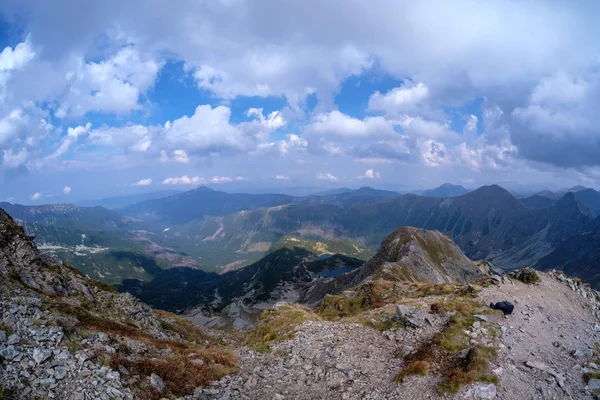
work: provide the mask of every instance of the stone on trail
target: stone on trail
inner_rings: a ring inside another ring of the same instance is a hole
[[[495,384],[476,384],[469,387],[464,393],[463,398],[468,399],[477,399],[486,400],[495,399],[497,392]]]

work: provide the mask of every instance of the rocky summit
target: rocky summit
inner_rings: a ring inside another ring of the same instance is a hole
[[[301,272],[302,279],[290,278],[288,283],[306,295],[263,305],[260,317],[244,330],[199,328],[179,315],[152,309],[129,294],[118,294],[113,287],[88,278],[69,265],[42,256],[31,239],[9,215],[0,210],[0,399],[179,399],[183,400],[282,399],[592,399],[600,394],[600,295],[588,285],[559,271],[518,270],[506,274],[491,264],[471,262],[450,239],[438,232],[406,227],[399,228],[385,239],[375,257],[336,277],[310,271],[337,271],[341,261],[334,258],[329,267],[314,263],[332,259],[319,259],[299,248],[284,248],[268,253],[264,261],[248,267],[249,283],[240,298],[268,292],[270,301],[278,284],[278,265],[286,260],[284,273]],[[491,308],[490,303],[509,301],[515,306],[511,315]]]

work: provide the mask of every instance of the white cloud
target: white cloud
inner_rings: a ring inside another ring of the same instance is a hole
[[[72,192],[72,188],[69,186],[65,186],[63,189],[63,193],[66,195],[70,194]]]
[[[165,179],[162,183],[162,184],[167,185],[196,185],[200,183],[201,181],[203,179],[197,176],[191,177],[187,177],[189,176],[185,175],[181,177],[172,177]]]
[[[419,149],[421,154],[422,160],[424,165],[430,167],[437,167],[446,164],[450,162],[448,155],[448,152],[444,144],[433,140],[426,140],[418,144]]]
[[[210,179],[210,181],[211,183],[216,184],[228,183],[233,181],[234,180],[230,177],[224,176],[215,176]],[[238,180],[237,177],[236,180]]]
[[[283,175],[276,175],[274,179],[277,180],[290,180],[290,177]]]
[[[146,179],[141,179],[133,184],[135,186],[147,186],[151,185],[153,180],[150,178],[144,178]]]
[[[336,110],[329,113],[323,113],[315,116],[312,122],[306,127],[306,131],[310,134],[339,137],[340,138],[367,138],[391,136],[397,135],[391,122],[381,117],[367,117],[362,120],[349,116]]]
[[[24,164],[28,157],[28,151],[24,148],[19,151],[20,152],[15,153],[12,149],[4,150],[3,153],[3,161],[1,165],[5,166],[7,168],[16,168]]]
[[[331,182],[339,182],[339,179],[335,176],[329,173],[319,173],[316,175],[316,179]]]
[[[416,84],[409,81],[404,83],[399,87],[392,89],[384,94],[377,91],[369,98],[369,109],[379,111],[383,111],[389,114],[409,114],[417,110],[419,105],[426,101],[429,96],[429,90],[427,86],[420,82]]]
[[[183,163],[188,163],[189,161],[189,159],[187,153],[183,150],[175,150],[173,153],[173,157],[176,162]]]
[[[36,192],[30,196],[30,200],[35,201],[40,200],[38,199],[42,198],[43,194],[39,192]]]
[[[68,89],[66,93],[59,101],[60,106],[54,114],[59,118],[63,118],[68,115],[81,116],[90,111],[94,111],[114,113],[122,113],[141,108],[138,102],[141,95],[153,84],[162,65],[161,63],[147,56],[142,56],[135,46],[129,45],[120,49],[109,58],[99,62],[87,62],[81,57],[76,60],[73,68],[66,74]]]
[[[374,170],[372,169],[368,169],[364,174],[357,177],[357,178],[362,179],[367,179],[371,180],[376,179],[380,179],[381,177],[380,173],[378,172],[374,172]]]

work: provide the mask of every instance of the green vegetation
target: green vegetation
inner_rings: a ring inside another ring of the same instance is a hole
[[[489,372],[489,368],[490,362],[494,360],[497,356],[497,352],[494,348],[478,345],[470,349],[465,360],[454,369],[450,370],[439,385],[438,390],[443,393],[457,393],[461,387],[478,381],[483,382],[492,383],[498,386],[499,382],[498,377]]]
[[[587,383],[592,379],[600,379],[600,372],[596,371],[591,371],[586,373],[582,376],[586,384]]]
[[[252,349],[261,352],[270,352],[272,344],[293,338],[296,331],[297,326],[308,320],[320,320],[321,318],[305,307],[295,304],[292,304],[266,310],[261,314],[259,322],[255,328],[247,332],[244,343]]]
[[[351,241],[342,239],[318,240],[313,240],[290,235],[286,235],[275,243],[268,252],[272,252],[282,248],[287,248],[292,249],[296,247],[302,248],[318,255],[325,254],[340,254],[349,256],[366,261],[370,259],[374,254],[372,250],[359,246]]]
[[[327,295],[320,306],[318,312],[320,316],[327,320],[338,320],[342,318],[355,315],[367,309],[366,306],[361,298],[357,297],[352,293],[347,295]]]
[[[8,336],[14,333],[12,327],[5,323],[0,323],[0,330],[4,331],[7,335]]]
[[[523,283],[528,284],[532,284],[536,283],[540,281],[539,275],[537,273],[534,269],[527,267],[529,268],[525,268],[518,270],[514,271],[511,276]]]
[[[401,381],[407,376],[423,371],[423,366],[428,365],[428,370],[434,369],[442,372],[442,379],[438,387],[439,393],[454,393],[459,391],[462,386],[478,381],[498,384],[498,378],[489,371],[489,365],[497,356],[496,348],[482,345],[469,346],[468,335],[464,332],[472,327],[473,322],[477,321],[474,314],[492,313],[496,312],[487,309],[483,303],[469,298],[455,297],[448,301],[431,304],[431,311],[440,314],[452,312],[453,314],[446,327],[429,342],[424,344],[415,350],[406,360],[406,366],[398,373],[396,380]],[[492,324],[481,321],[487,330],[494,334],[494,328]],[[459,353],[467,348],[471,348],[465,358],[461,360]]]

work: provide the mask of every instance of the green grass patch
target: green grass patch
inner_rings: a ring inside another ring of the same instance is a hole
[[[540,280],[539,276],[534,269],[528,267],[514,271],[511,275],[514,278],[525,284],[534,284],[539,282]]]
[[[320,320],[322,319],[308,308],[295,304],[291,304],[276,308],[265,310],[261,315],[257,326],[246,334],[243,343],[248,346],[253,350],[261,352],[271,352],[271,346],[278,342],[294,338],[297,326],[308,320]]]
[[[352,294],[350,295],[327,295],[321,304],[318,310],[318,314],[323,318],[327,320],[338,320],[342,318],[356,315],[368,309],[362,301],[364,300]]]
[[[395,328],[403,328],[405,327],[403,323],[399,321],[394,318],[388,318],[384,319],[371,321],[367,321],[364,325],[371,327],[377,330],[383,332]]]
[[[5,323],[0,323],[0,330],[4,331],[6,334],[8,336],[14,333],[14,331],[12,327]]]
[[[600,379],[600,372],[595,371],[592,371],[585,373],[583,376],[585,383],[590,383],[588,382],[592,379]]]
[[[455,368],[450,370],[444,377],[442,381],[437,388],[441,393],[456,393],[464,386],[476,382],[482,382],[491,383],[498,385],[499,381],[498,377],[490,373],[489,368],[490,363],[497,357],[497,352],[495,348],[485,346],[481,345],[477,345],[470,350],[465,359]]]

